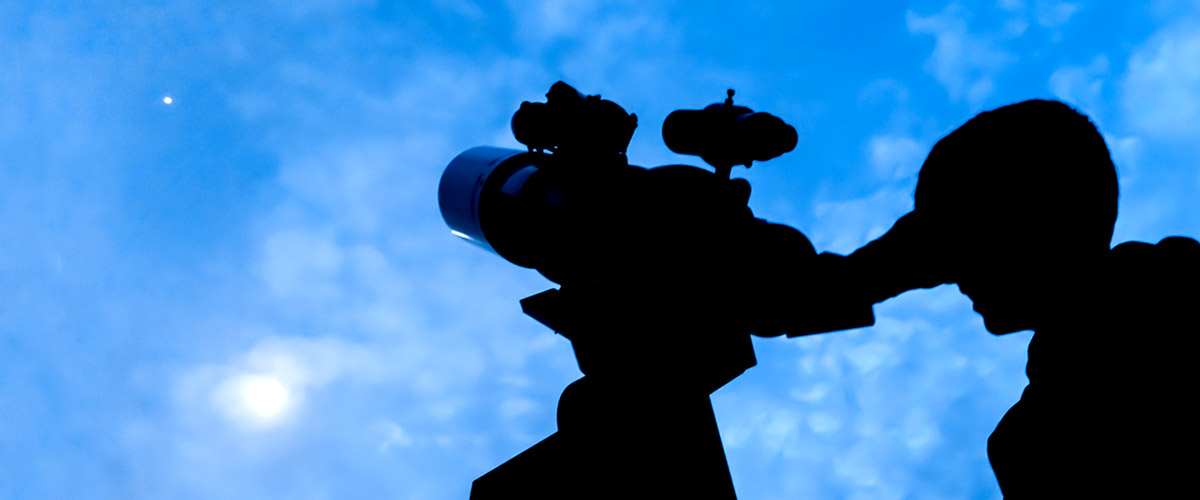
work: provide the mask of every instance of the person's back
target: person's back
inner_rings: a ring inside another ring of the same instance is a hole
[[[1154,498],[1180,490],[1194,468],[1195,420],[1191,407],[1195,376],[1190,367],[1196,331],[1194,313],[1200,294],[1195,284],[1200,283],[1200,244],[1190,238],[1172,237],[1154,245],[1134,241],[1117,246],[1083,286],[1059,286],[1064,293],[1060,313],[1036,330],[1030,344],[1027,374],[1030,382],[1019,402],[1006,414],[989,440],[989,457],[1006,498],[1090,498],[1115,497]]]
[[[1188,370],[1196,329],[1191,318],[1198,296],[1200,245],[1190,238],[1169,238],[1156,245],[1129,242],[1110,249],[1117,199],[1116,173],[1103,139],[1088,119],[1060,102],[1028,101],[981,114],[937,143],[922,168],[915,196],[915,208],[886,234],[849,257],[876,283],[875,301],[912,289],[953,282],[971,299],[989,331],[999,335],[1032,328],[1027,371],[1031,383],[989,439],[989,457],[1006,498],[1151,497],[1182,485],[1194,464],[1194,425],[1187,403],[1197,377]]]

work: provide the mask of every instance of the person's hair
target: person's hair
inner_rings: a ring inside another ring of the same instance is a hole
[[[1117,213],[1118,184],[1116,171],[1102,136],[1090,120],[1067,105],[1056,101],[1030,100],[982,113],[939,141],[932,150],[920,172],[914,197],[916,212],[938,213],[937,217],[961,228],[977,227],[985,230],[1001,226],[1013,236],[1089,249],[1109,249]]]

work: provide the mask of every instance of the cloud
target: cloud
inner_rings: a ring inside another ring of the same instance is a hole
[[[680,46],[681,34],[661,5],[651,2],[612,2],[557,0],[540,0],[532,2],[518,2],[510,0],[509,5],[516,24],[516,37],[527,53],[539,56],[545,66],[555,70],[558,78],[564,79],[585,93],[600,93],[607,98],[606,89],[655,89],[657,94],[679,86],[680,74],[701,74],[697,68],[679,69],[688,60]],[[646,91],[628,97],[646,100]],[[623,97],[618,102],[628,106],[632,101]]]
[[[381,423],[380,427],[383,438],[380,443],[379,448],[381,452],[388,452],[395,448],[406,448],[411,447],[414,443],[414,438],[405,429],[395,422],[388,421]]]
[[[938,13],[924,16],[909,9],[906,19],[907,31],[913,35],[933,35],[935,48],[923,67],[947,90],[951,101],[966,103],[976,111],[996,90],[997,79],[1001,73],[1018,62],[1017,57],[1003,47],[1004,43],[1025,35],[1032,24],[1050,33],[1052,41],[1059,39],[1058,29],[1065,25],[1081,8],[1081,4],[1043,0],[1037,0],[1031,9],[1026,1],[1004,0],[994,6],[1008,15],[999,29],[986,29],[973,22],[973,11],[954,1]]]
[[[306,18],[323,15],[328,15],[333,12],[364,7],[372,4],[369,0],[290,0],[284,1],[276,0],[271,2],[279,12],[284,12],[296,18]]]
[[[510,11],[516,13],[516,18],[525,20],[522,23],[526,29],[521,30],[523,34],[530,35],[542,42],[563,38],[575,38],[596,19],[597,12],[600,8],[599,2],[592,0],[573,1],[569,0],[539,0],[532,2],[510,3]]]
[[[932,35],[935,40],[933,52],[926,61],[925,68],[947,90],[952,101],[964,101],[976,109],[994,92],[996,75],[1016,59],[999,47],[997,41],[993,36],[977,34],[968,29],[968,15],[959,4],[951,4],[938,13],[924,17],[910,10],[907,14],[906,21],[909,33],[915,35]]]
[[[379,381],[390,371],[407,371],[403,368],[386,362],[382,353],[370,346],[332,337],[319,338],[269,337],[259,341],[244,356],[240,364],[250,371],[269,374],[298,387],[322,387],[339,378],[352,377],[365,381]]]
[[[1009,11],[1020,11],[1026,9],[1026,4],[1024,0],[998,0],[997,4],[1001,9]]]
[[[1031,8],[1024,0],[1000,0],[997,4],[998,8],[1006,12],[1011,16],[1004,23],[1005,31],[1012,36],[1022,36],[1032,24],[1050,31],[1052,40],[1057,41],[1060,37],[1057,29],[1068,23],[1073,16],[1083,7],[1078,3],[1047,0],[1036,0]]]
[[[1035,18],[1038,24],[1045,28],[1057,28],[1064,25],[1082,8],[1080,4],[1067,2],[1044,0],[1038,0],[1035,5]]]
[[[874,136],[869,139],[867,149],[869,162],[876,176],[882,179],[891,180],[907,178],[914,175],[919,171],[928,148],[913,138],[905,135],[884,134]]]
[[[1129,187],[1133,184],[1138,182],[1142,168],[1141,159],[1143,155],[1143,140],[1136,136],[1120,136],[1112,134],[1104,134],[1104,139],[1110,151],[1111,156],[1119,175],[1119,186],[1123,188]]]
[[[329,234],[320,231],[298,229],[277,231],[267,236],[264,246],[262,262],[260,270],[269,290],[281,297],[297,297],[315,300],[325,300],[336,298],[341,291],[338,275],[345,259],[344,251],[334,242]]]
[[[468,20],[475,22],[483,20],[486,15],[485,11],[475,2],[468,0],[434,0],[439,9],[450,11]]]
[[[283,373],[300,380],[293,422],[306,433],[326,432],[352,449],[376,451],[380,460],[416,460],[437,456],[453,457],[446,474],[480,474],[480,460],[494,465],[552,431],[554,403],[563,387],[579,374],[567,342],[521,314],[517,300],[546,286],[536,272],[519,269],[451,237],[438,214],[436,188],[442,167],[463,148],[479,144],[509,145],[492,139],[508,136],[508,120],[517,102],[540,97],[551,80],[530,62],[507,57],[469,58],[440,55],[418,58],[392,68],[402,79],[363,80],[351,74],[323,71],[310,61],[283,61],[278,68],[279,85],[270,92],[242,91],[235,102],[247,120],[268,126],[279,167],[270,205],[253,224],[257,259],[253,266],[264,292],[249,322],[263,322],[286,334],[271,333],[244,353],[212,363],[225,369],[208,386],[248,374]],[[425,479],[408,472],[389,478],[389,484],[413,483]],[[537,380],[537,384],[518,384],[512,380]]]
[[[1194,141],[1196,124],[1200,122],[1200,62],[1200,23],[1193,20],[1176,23],[1160,30],[1135,49],[1129,59],[1121,86],[1120,104],[1127,121],[1139,132],[1171,140],[1183,140]]]
[[[859,95],[859,102],[865,104],[883,104],[902,105],[907,103],[910,97],[911,93],[903,83],[893,78],[885,78],[875,80],[868,84]]]
[[[774,342],[772,338],[755,344],[760,364],[732,384],[764,384],[759,392],[717,392],[713,398],[731,464],[754,468],[754,472],[734,469],[735,481],[776,481],[787,476],[788,493],[817,498],[904,498],[917,489],[927,498],[977,498],[998,495],[986,456],[986,438],[1007,407],[1018,399],[1024,380],[1022,367],[1029,337],[1028,333],[998,338],[987,334],[968,301],[954,287],[911,292],[876,306],[877,323],[874,328]],[[950,467],[972,476],[961,481],[937,481],[935,486],[926,485],[913,470],[946,470]]]
[[[311,338],[269,336],[259,340],[250,349],[225,363],[201,365],[189,371],[180,381],[175,394],[182,408],[203,412],[206,405],[211,404],[209,411],[215,410],[236,425],[263,427],[279,423],[292,412],[304,410],[302,406],[309,395],[340,379],[353,379],[361,383],[377,382],[407,369],[387,364],[377,349],[333,337]]]
[[[1059,99],[1072,105],[1087,113],[1106,108],[1106,100],[1104,96],[1105,85],[1109,70],[1109,62],[1107,57],[1101,54],[1094,57],[1088,64],[1081,66],[1068,66],[1060,68],[1053,72],[1049,79],[1049,89],[1052,95]]]
[[[806,233],[819,251],[830,251],[843,254],[851,252],[886,232],[899,217],[912,209],[912,189],[906,186],[888,185],[865,197],[846,200],[818,200],[814,206],[814,213],[817,223]]]

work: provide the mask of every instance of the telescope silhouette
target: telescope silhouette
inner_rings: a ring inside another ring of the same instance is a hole
[[[748,206],[750,183],[731,176],[732,167],[769,160],[792,150],[798,142],[795,129],[775,116],[734,104],[731,89],[725,100],[698,110],[676,110],[664,120],[663,139],[671,150],[700,157],[715,170],[682,164],[647,168],[629,165],[625,152],[638,118],[598,95],[586,96],[561,81],[552,86],[544,103],[523,102],[512,118],[513,133],[528,151],[476,146],[460,154],[446,168],[439,186],[440,211],[453,233],[522,267],[535,269],[560,286],[520,300],[523,312],[570,340],[583,377],[566,387],[558,404],[558,431],[474,481],[471,498],[736,498],[709,395],[756,364],[750,336],[804,335],[873,325],[872,301],[846,299],[852,294],[835,280],[841,256],[816,253],[808,239],[795,229],[756,218]]]

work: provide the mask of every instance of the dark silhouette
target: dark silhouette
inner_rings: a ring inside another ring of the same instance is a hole
[[[914,210],[900,219],[889,232],[848,257],[855,278],[846,286],[875,303],[910,289],[954,283],[971,299],[990,333],[999,335],[1032,328],[1027,371],[1029,385],[989,438],[988,454],[1005,498],[1165,498],[1190,490],[1190,475],[1197,464],[1196,418],[1190,406],[1197,392],[1194,365],[1200,277],[1200,244],[1191,238],[1169,237],[1155,245],[1133,241],[1109,248],[1117,212],[1117,176],[1104,140],[1090,120],[1060,102],[1033,100],[982,113],[935,144],[919,175]]]
[[[748,207],[750,183],[729,177],[733,167],[771,159],[795,148],[796,130],[778,118],[734,104],[731,90],[725,100],[699,110],[677,110],[664,123],[664,138],[674,151],[703,157],[717,172],[681,164],[646,169],[628,164],[624,151],[638,121],[617,105],[598,96],[583,96],[561,81],[551,88],[545,103],[523,103],[511,121],[515,137],[530,148],[528,152],[484,147],[468,149],[448,165],[439,188],[439,204],[450,228],[517,265],[534,268],[561,286],[520,301],[526,313],[571,340],[583,377],[565,390],[558,405],[558,432],[474,481],[471,498],[658,498],[733,499],[735,495],[708,395],[756,363],[749,335],[802,334],[864,326],[872,323],[871,303],[832,302],[823,306],[819,320],[797,313],[793,306],[811,303],[813,290],[803,286],[818,258],[809,240],[797,230],[755,218]]]
[[[449,164],[438,189],[445,221],[456,233],[561,285],[520,301],[526,313],[571,340],[583,377],[565,390],[558,407],[558,432],[476,480],[471,498],[735,498],[708,395],[756,363],[748,335],[803,335],[873,325],[872,305],[911,289],[956,283],[995,335],[1033,328],[1027,372],[1031,383],[991,436],[989,454],[1003,493],[1010,498],[1155,498],[1179,491],[1196,463],[1195,423],[1190,408],[1196,377],[1187,369],[1196,352],[1193,308],[1200,304],[1200,244],[1187,237],[1109,247],[1117,212],[1117,176],[1104,140],[1089,119],[1057,101],[1028,101],[981,114],[937,143],[920,172],[914,208],[887,233],[847,257],[817,253],[800,231],[755,218],[748,207],[750,183],[729,177],[733,167],[776,157],[796,146],[795,130],[778,118],[733,104],[733,95],[702,110],[677,110],[664,123],[664,137],[672,150],[701,157],[717,172],[680,164],[647,169],[628,164],[624,152],[638,121],[614,102],[580,94],[560,81],[549,90],[546,103],[524,103],[512,119],[514,134],[529,152],[484,147],[468,149]]]

